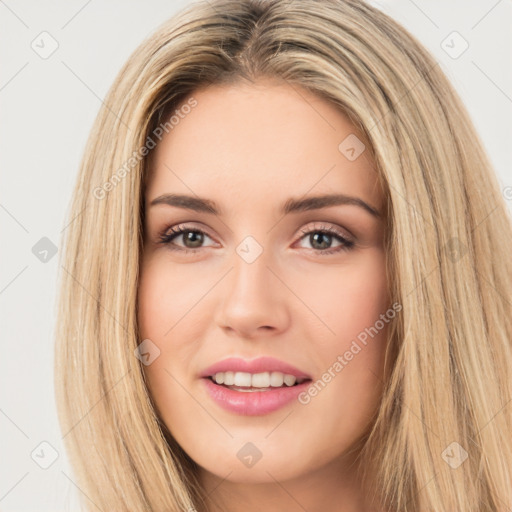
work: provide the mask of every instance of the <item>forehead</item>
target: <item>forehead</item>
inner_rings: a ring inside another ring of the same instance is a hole
[[[283,198],[311,193],[344,193],[361,196],[378,209],[382,208],[383,200],[375,169],[367,150],[354,160],[348,158],[344,152],[346,145],[363,139],[348,118],[333,104],[301,87],[284,83],[259,82],[254,84],[215,85],[197,90],[191,95],[198,105],[179,116],[179,120],[165,135],[154,150],[146,197],[147,201],[162,193],[176,192],[211,197],[227,207],[249,205],[258,198],[266,198],[268,208],[273,202],[281,204]]]

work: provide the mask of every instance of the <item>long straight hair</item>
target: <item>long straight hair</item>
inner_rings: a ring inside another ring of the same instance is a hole
[[[387,509],[396,512],[509,510],[512,505],[512,229],[510,216],[490,161],[462,102],[436,62],[414,37],[386,14],[360,0],[212,0],[191,5],[163,25],[135,51],[116,78],[94,123],[81,165],[69,213],[71,223],[63,235],[56,341],[56,398],[66,446],[86,507],[108,510],[153,511],[206,510],[206,497],[197,480],[197,466],[173,439],[156,414],[139,359],[133,353],[139,343],[136,300],[143,233],[143,200],[149,160],[142,151],[174,111],[201,86],[271,78],[302,87],[335,104],[366,138],[380,180],[385,186],[388,209],[386,247],[392,299],[403,306],[389,333],[384,392],[376,417],[359,454],[364,469],[377,475],[375,493]]]

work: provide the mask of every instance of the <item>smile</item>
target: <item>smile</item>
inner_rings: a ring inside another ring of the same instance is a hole
[[[216,374],[212,377],[202,378],[207,394],[215,403],[223,409],[236,414],[252,416],[269,414],[284,407],[294,400],[309,386],[311,379],[301,379],[300,384],[295,377],[281,374],[272,376],[268,372],[253,375],[240,372],[227,372],[227,382],[233,381],[233,384],[217,383],[215,379],[223,380],[224,375]],[[275,384],[284,381],[278,386],[269,385],[261,386],[254,386],[252,380],[249,385],[237,385],[237,381],[248,384],[249,378],[254,379],[261,384],[272,378]],[[287,379],[288,383],[284,382],[285,377],[292,377]],[[234,373],[233,377],[229,373]]]

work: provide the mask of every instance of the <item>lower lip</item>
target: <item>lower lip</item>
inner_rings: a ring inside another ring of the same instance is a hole
[[[281,408],[293,401],[302,392],[308,387],[311,381],[309,380],[297,385],[289,387],[272,388],[272,390],[248,392],[236,391],[215,383],[209,378],[203,378],[206,389],[212,399],[221,407],[226,410],[242,415],[248,415],[252,416],[268,414]]]

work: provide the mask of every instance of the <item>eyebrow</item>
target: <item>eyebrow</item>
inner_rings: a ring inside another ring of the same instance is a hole
[[[359,198],[342,194],[328,194],[296,199],[292,198],[288,199],[282,206],[281,211],[283,215],[319,209],[332,206],[345,205],[352,205],[360,207],[376,218],[381,218],[382,214],[378,210]],[[150,206],[164,204],[189,210],[217,215],[222,215],[221,210],[215,202],[208,199],[180,194],[164,194],[157,197],[151,201]]]

